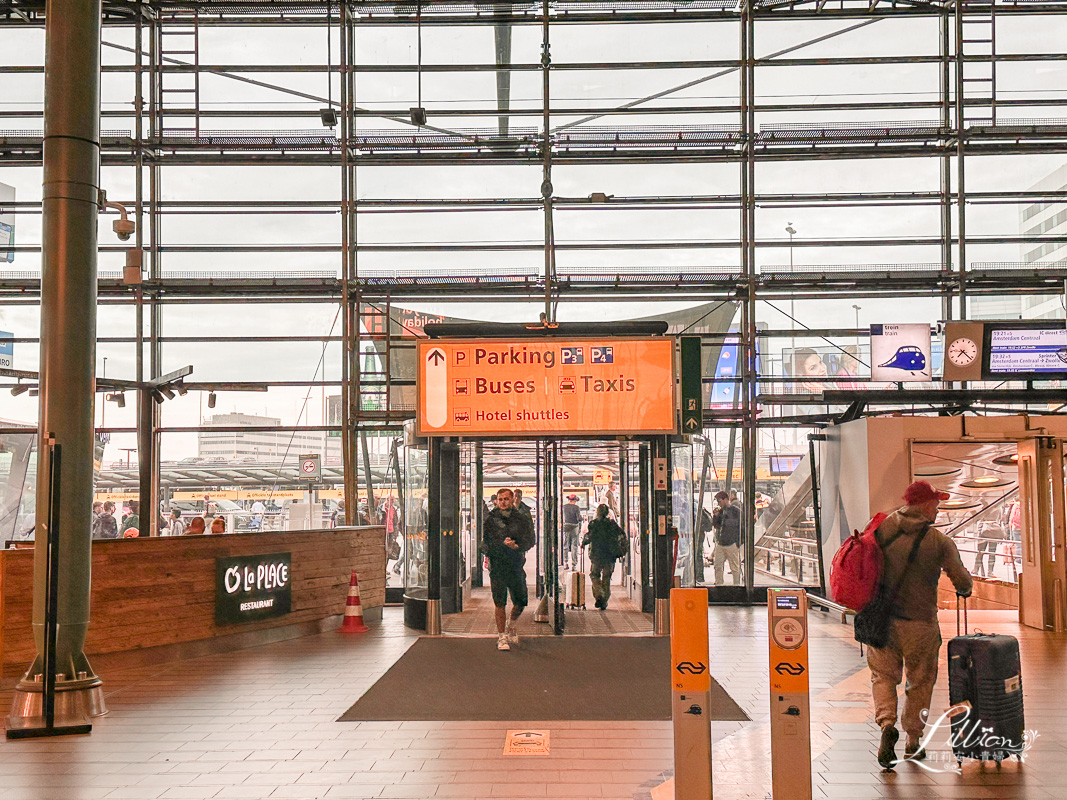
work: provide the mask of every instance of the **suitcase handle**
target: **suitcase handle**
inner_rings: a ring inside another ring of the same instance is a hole
[[[960,611],[962,605],[963,621],[963,634],[967,635],[968,630],[967,613],[967,596],[963,595],[957,593],[957,636],[961,635],[960,624]]]

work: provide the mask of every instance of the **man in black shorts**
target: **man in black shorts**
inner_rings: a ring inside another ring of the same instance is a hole
[[[497,491],[495,509],[486,517],[483,527],[483,538],[482,549],[489,559],[490,582],[495,611],[499,650],[510,650],[510,645],[519,642],[515,624],[528,602],[528,593],[524,566],[526,552],[534,545],[534,535],[530,518],[513,508],[514,495],[509,488]],[[507,596],[510,590],[512,601],[512,610],[509,620],[506,613]]]

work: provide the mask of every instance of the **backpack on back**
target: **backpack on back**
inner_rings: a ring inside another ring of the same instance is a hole
[[[831,595],[834,601],[856,611],[862,611],[878,594],[882,575],[883,561],[883,551],[877,540],[876,532],[888,514],[880,513],[875,515],[862,532],[856,531],[846,539],[833,558],[829,579]]]

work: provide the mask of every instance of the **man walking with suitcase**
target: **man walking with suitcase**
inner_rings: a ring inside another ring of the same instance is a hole
[[[895,746],[898,740],[897,691],[902,675],[906,676],[905,699],[901,723],[906,734],[905,757],[922,760],[926,755],[920,744],[925,724],[923,713],[928,709],[937,675],[939,649],[942,641],[937,618],[937,587],[942,569],[949,576],[958,594],[968,596],[972,590],[972,580],[961,560],[955,543],[932,525],[937,518],[939,502],[950,497],[924,481],[915,481],[903,493],[906,506],[890,514],[878,529],[877,538],[884,552],[882,590],[890,601],[891,626],[888,645],[881,648],[869,647],[867,657],[872,676],[872,689],[877,722],[882,730],[877,762],[887,770],[896,762]]]
[[[525,571],[525,553],[536,543],[529,514],[513,508],[514,495],[510,489],[502,489],[496,493],[496,507],[484,521],[482,550],[488,556],[491,592],[495,608],[495,617],[498,636],[498,650],[510,650],[510,646],[518,642],[516,623],[528,602],[528,592]],[[509,620],[505,610],[509,592],[512,600],[512,610]]]

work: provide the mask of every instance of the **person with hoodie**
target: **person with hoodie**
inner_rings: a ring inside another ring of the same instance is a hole
[[[878,529],[876,535],[884,554],[882,585],[890,601],[891,626],[888,644],[882,648],[868,647],[867,658],[871,673],[876,722],[882,730],[877,759],[882,768],[889,769],[896,763],[898,685],[906,677],[904,706],[900,720],[906,735],[905,759],[922,760],[926,755],[921,742],[938,668],[938,656],[942,641],[937,616],[937,590],[941,572],[947,573],[959,595],[968,596],[972,589],[972,579],[962,562],[955,543],[932,524],[937,519],[939,503],[950,496],[924,481],[916,481],[907,487],[903,497],[906,505],[889,515]]]
[[[623,555],[622,546],[625,538],[619,525],[609,517],[609,507],[605,504],[599,504],[595,517],[589,524],[587,533],[581,543],[581,547],[590,546],[590,574],[592,589],[596,607],[601,610],[607,610],[611,592],[611,582],[616,560]]]

